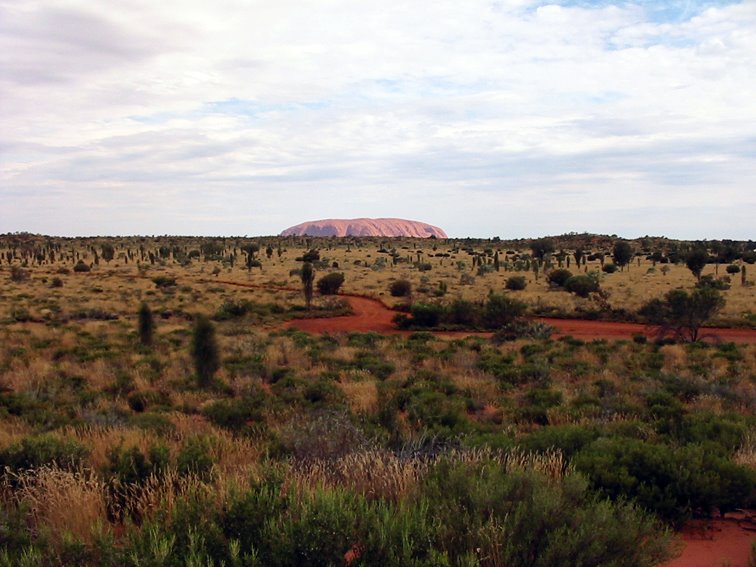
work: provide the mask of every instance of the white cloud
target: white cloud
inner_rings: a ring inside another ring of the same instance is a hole
[[[564,3],[455,1],[366,3],[343,0],[257,2],[109,2],[0,0],[0,230],[27,230],[49,233],[273,233],[307,218],[344,216],[405,216],[439,224],[455,235],[514,236],[576,230],[696,237],[751,237],[756,175],[756,59],[756,1],[722,4],[660,20],[648,5],[630,2],[574,5]]]

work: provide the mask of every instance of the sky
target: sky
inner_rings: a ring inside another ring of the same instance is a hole
[[[527,237],[577,232],[679,238],[756,239],[756,0],[729,1],[430,0],[213,0],[0,0],[0,233],[23,231],[62,236],[113,235],[272,235],[302,221],[326,218],[397,217],[440,225],[451,237]]]

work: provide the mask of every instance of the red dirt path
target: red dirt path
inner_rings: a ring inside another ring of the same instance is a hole
[[[393,328],[392,319],[396,313],[388,308],[381,302],[375,299],[351,295],[342,295],[350,304],[354,312],[352,315],[330,318],[310,319],[300,319],[287,322],[286,326],[314,334],[348,332],[376,332],[384,334],[397,334],[403,332]],[[555,327],[557,336],[569,335],[575,338],[591,340],[596,339],[631,339],[634,335],[641,334],[649,338],[654,338],[654,330],[642,324],[572,319],[538,318],[536,319]],[[703,333],[705,337],[723,341],[730,341],[740,343],[756,344],[756,330],[733,328],[706,328]],[[461,331],[436,333],[445,337],[460,337],[473,335],[486,336],[491,334]]]
[[[728,514],[726,518],[701,523],[693,522],[684,528],[680,533],[684,547],[680,555],[674,559],[659,567],[720,567],[724,565],[731,567],[748,567],[751,554],[751,547],[756,538],[753,524],[741,521],[742,515]]]

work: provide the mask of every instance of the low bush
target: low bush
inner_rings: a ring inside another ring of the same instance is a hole
[[[89,453],[85,447],[76,441],[62,438],[49,434],[24,437],[18,442],[12,444],[0,452],[0,471],[6,468],[12,471],[16,472],[28,469],[33,469],[48,465],[55,465],[61,468],[72,469],[78,468]]]
[[[506,289],[514,291],[524,290],[527,285],[527,279],[523,276],[510,276],[507,280],[505,285]]]
[[[391,283],[389,287],[389,291],[392,297],[405,297],[411,295],[412,286],[410,281],[405,279],[401,279],[395,281]]]
[[[619,268],[616,264],[611,263],[607,263],[602,266],[602,271],[608,274],[611,274],[617,272]]]
[[[557,269],[549,272],[547,276],[548,281],[552,284],[559,287],[564,287],[565,283],[569,279],[573,276],[572,272],[566,269]]]
[[[616,500],[629,498],[668,521],[679,524],[696,514],[709,515],[715,508],[723,513],[739,507],[746,507],[753,501],[756,476],[753,470],[735,464],[726,458],[706,452],[702,446],[690,445],[675,448],[671,446],[624,438],[598,439],[576,455],[573,462],[578,470],[586,474],[594,487]]]
[[[344,282],[344,274],[340,272],[332,272],[321,277],[316,284],[321,295],[332,295],[337,294]]]
[[[590,293],[598,291],[599,285],[597,280],[587,275],[577,275],[571,277],[565,282],[564,287],[566,290],[581,297],[588,297]]]

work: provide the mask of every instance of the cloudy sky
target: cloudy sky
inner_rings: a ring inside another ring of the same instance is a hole
[[[373,1],[345,0],[0,0],[0,232],[26,231],[60,235],[134,234],[267,235],[310,219],[390,216],[420,220],[443,227],[451,236],[518,237],[588,231],[633,237],[648,234],[684,238],[756,238],[756,0],[726,1],[401,0]]]

